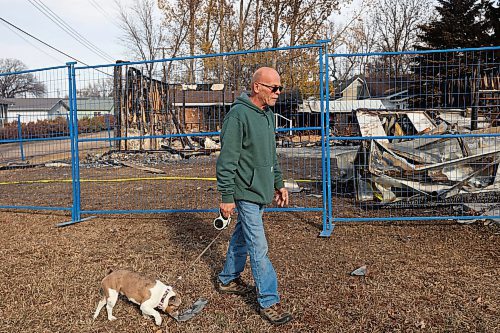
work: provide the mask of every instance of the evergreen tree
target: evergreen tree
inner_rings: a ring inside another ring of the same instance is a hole
[[[496,50],[483,50],[479,51],[440,52],[416,55],[413,60],[413,73],[421,81],[414,92],[416,105],[427,108],[432,107],[471,108],[476,111],[480,102],[478,93],[489,78],[497,75],[500,52]],[[500,0],[439,0],[436,9],[438,15],[435,19],[421,26],[420,43],[416,48],[423,49],[460,49],[499,45],[499,11],[498,6]],[[477,124],[477,112],[471,117],[471,127],[475,128]]]
[[[420,27],[423,32],[419,37],[424,44],[417,47],[421,49],[439,49],[458,48],[477,47],[490,45],[491,38],[488,34],[486,26],[488,23],[483,14],[484,10],[484,4],[475,0],[438,0],[438,4],[435,8],[439,15],[436,20],[430,22]]]
[[[486,1],[485,6],[485,11],[486,27],[490,36],[490,44],[496,46],[500,46],[500,0],[497,0],[496,3],[493,1]]]

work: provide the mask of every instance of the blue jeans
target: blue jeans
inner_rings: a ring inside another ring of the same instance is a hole
[[[226,257],[226,261],[223,270],[219,275],[219,279],[224,285],[239,277],[245,266],[247,255],[249,253],[251,267],[253,276],[257,290],[257,298],[259,305],[263,308],[267,308],[279,302],[279,298],[276,273],[268,256],[268,247],[262,217],[264,206],[246,201],[235,201],[238,212],[238,217],[234,232],[233,232]]]

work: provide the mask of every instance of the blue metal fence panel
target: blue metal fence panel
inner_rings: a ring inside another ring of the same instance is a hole
[[[455,220],[492,219],[499,217],[498,203],[500,184],[498,165],[500,158],[499,124],[500,106],[500,47],[489,48],[431,51],[357,54],[329,54],[328,59],[331,64],[329,87],[333,88],[328,99],[331,130],[329,139],[332,162],[335,166],[332,170],[333,204],[332,211],[333,221]]]
[[[11,73],[0,73],[0,79],[11,84],[8,90],[14,92],[16,87],[28,87],[28,90],[17,90],[16,96],[0,98],[1,109],[0,118],[0,208],[17,209],[32,209],[58,211],[70,211],[72,206],[71,166],[68,162],[71,155],[68,119],[69,109],[67,100],[68,94],[67,66]],[[29,91],[36,91],[35,95]],[[40,99],[37,95],[44,96]]]
[[[219,201],[215,179],[215,168],[222,120],[236,97],[247,89],[254,70],[261,66],[275,67],[281,74],[285,89],[275,106],[277,151],[287,185],[293,193],[290,207],[284,209],[271,206],[268,211],[323,211],[323,236],[330,236],[335,222],[500,218],[497,206],[500,184],[499,162],[500,68],[500,47],[452,50],[355,54],[328,54],[326,40],[313,45],[166,59],[149,62],[122,62],[115,64],[81,67],[69,62],[66,66],[4,74],[0,77],[29,78],[39,85],[41,97],[30,96],[1,99],[0,136],[0,208],[62,210],[71,211],[73,223],[81,220],[81,214],[188,212],[216,212]]]
[[[320,149],[326,135],[320,125],[321,114],[303,112],[302,101],[305,97],[320,101],[320,84],[323,80],[318,61],[321,44],[306,46],[179,58],[150,62],[121,63],[111,66],[76,67],[77,118],[79,122],[86,118],[105,116],[107,129],[97,125],[93,131],[90,126],[85,138],[81,134],[78,143],[96,149],[80,160],[81,214],[184,212],[200,212],[217,211],[219,196],[216,189],[215,168],[219,145],[219,133],[223,119],[235,98],[248,88],[253,71],[261,66],[274,66],[282,75],[282,82],[286,87],[275,107],[276,115],[278,154],[286,182],[293,190],[291,206],[287,208],[268,207],[272,211],[280,210],[299,211],[326,211],[323,206],[324,149]],[[103,113],[87,114],[93,109]],[[106,109],[111,100],[112,108]],[[99,200],[92,199],[99,193]],[[92,98],[83,98],[92,93]]]

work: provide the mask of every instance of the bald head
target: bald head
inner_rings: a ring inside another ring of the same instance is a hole
[[[267,106],[274,106],[280,94],[282,89],[280,76],[276,70],[272,68],[268,67],[261,67],[255,71],[252,77],[251,82],[251,94],[249,97],[252,102],[259,108],[263,109]]]
[[[259,67],[254,73],[252,77],[251,83],[252,87],[256,82],[269,82],[275,80],[280,77],[278,73],[274,68],[268,67]]]

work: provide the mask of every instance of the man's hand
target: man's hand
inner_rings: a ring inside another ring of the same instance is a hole
[[[289,198],[287,189],[284,187],[277,190],[275,191],[275,195],[274,199],[279,207],[283,207],[288,205],[289,202]]]
[[[236,207],[235,203],[221,203],[220,206],[220,211],[221,211],[224,218],[226,219],[231,216],[234,212]]]

